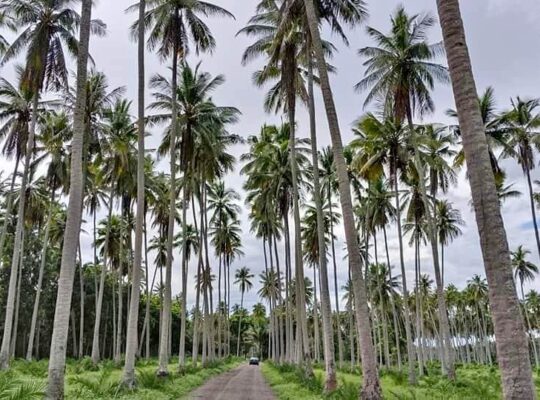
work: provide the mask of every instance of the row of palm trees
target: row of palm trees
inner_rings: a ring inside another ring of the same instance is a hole
[[[253,74],[256,85],[271,85],[264,102],[266,110],[286,114],[287,124],[266,127],[248,139],[249,151],[242,158],[252,231],[263,241],[265,268],[259,293],[269,303],[269,353],[275,361],[295,363],[311,375],[312,359],[324,359],[327,391],[336,389],[336,345],[340,364],[347,346],[362,360],[362,399],[382,398],[378,367],[392,365],[395,352],[399,368],[407,364],[410,384],[414,384],[427,356],[440,359],[445,376],[455,380],[455,358],[473,348],[475,360],[491,362],[494,341],[506,398],[534,398],[528,342],[538,358],[529,306],[520,307],[500,207],[501,199],[509,196],[495,152],[500,144],[503,155],[516,157],[527,178],[535,227],[535,205],[530,173],[533,168],[537,121],[535,101],[516,99],[510,112],[495,117],[490,101],[478,101],[457,0],[437,1],[444,43],[429,44],[427,32],[437,21],[429,15],[408,15],[401,6],[392,18],[392,31],[387,35],[371,27],[366,30],[376,45],[359,50],[367,72],[356,88],[367,93],[366,104],[378,103],[378,112],[361,117],[355,125],[355,140],[344,148],[328,74],[335,69],[327,62],[336,48],[319,36],[325,24],[347,45],[346,29],[363,23],[368,13],[364,1],[263,0],[246,27],[239,32],[255,40],[245,51],[243,63],[262,57],[265,66]],[[95,306],[91,353],[93,362],[99,362],[106,281],[113,276],[113,355],[117,362],[125,357],[123,384],[135,387],[135,361],[145,339],[147,357],[150,353],[150,301],[157,274],[150,280],[148,250],[154,250],[160,275],[159,360],[158,376],[168,375],[172,344],[172,271],[175,252],[180,253],[182,288],[180,299],[179,370],[186,368],[188,352],[196,365],[201,351],[202,365],[231,353],[231,263],[242,254],[238,196],[221,182],[236,164],[229,148],[243,140],[227,130],[238,120],[239,109],[215,104],[210,95],[225,81],[222,75],[214,77],[187,63],[188,52],[211,52],[217,44],[204,20],[211,16],[232,17],[225,9],[203,1],[142,0],[128,9],[139,14],[131,29],[138,43],[138,113],[134,120],[122,88],[109,89],[104,75],[88,69],[90,34],[105,34],[104,22],[92,20],[92,0],[83,0],[80,16],[69,1],[3,0],[0,9],[5,29],[20,28],[12,45],[3,40],[3,66],[25,51],[17,85],[1,81],[4,153],[16,159],[6,196],[0,243],[0,260],[11,265],[7,290],[0,367],[7,370],[16,333],[26,234],[44,233],[27,354],[31,359],[50,244],[60,261],[50,352],[48,398],[62,399],[68,333],[75,330],[72,314],[75,271],[79,265],[79,355],[84,355],[85,285],[80,237],[84,209],[93,221]],[[478,325],[466,336],[456,329],[458,309],[444,286],[444,249],[459,233],[460,215],[442,196],[457,179],[450,158],[466,162],[489,286],[482,283],[484,303],[477,311],[466,305],[464,314]],[[414,121],[435,110],[431,95],[435,82],[453,84],[459,126],[452,133],[436,125],[419,125]],[[342,224],[345,232],[349,277],[346,313],[351,336],[346,344],[339,298],[335,234]],[[320,86],[333,145],[318,156],[314,85]],[[156,75],[149,80],[154,102],[145,105],[145,58],[147,49],[171,64],[170,76]],[[157,171],[156,160],[144,152],[147,127],[163,128],[164,136],[157,153],[171,162],[168,174]],[[409,233],[415,250],[415,290],[408,292],[403,240]],[[297,99],[307,107],[310,117],[310,140],[297,138]],[[435,279],[434,295],[421,268],[420,249],[429,244]],[[398,262],[402,276],[393,276],[387,240],[393,225],[399,240]],[[187,317],[189,265],[195,266],[196,292],[192,317]],[[44,192],[48,198],[38,226],[32,224],[33,199]],[[241,307],[253,275],[245,268],[234,277],[241,293]],[[67,54],[77,59],[76,86],[68,90]],[[309,286],[303,263],[313,266],[313,301],[308,314]],[[332,313],[328,252],[332,254],[334,304],[337,312]],[[218,260],[218,299],[214,300],[215,267],[210,255],[213,250]],[[238,319],[236,351],[241,354],[242,317]],[[378,262],[381,232],[387,264]],[[62,93],[63,101],[45,101],[46,93]],[[38,179],[37,166],[47,159],[47,173]],[[446,49],[448,69],[437,62]],[[456,153],[455,133],[461,138],[462,153]],[[99,209],[106,210],[107,218],[97,223]],[[401,296],[387,295],[396,289],[400,277]],[[357,339],[357,352],[353,351],[353,336]],[[406,336],[402,355],[401,332]],[[147,242],[151,228],[157,234]]]

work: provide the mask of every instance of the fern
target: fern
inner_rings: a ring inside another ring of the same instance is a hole
[[[80,388],[87,391],[99,396],[110,398],[111,396],[116,397],[120,391],[120,387],[116,381],[111,377],[111,371],[107,369],[102,369],[100,373],[97,377],[93,377],[77,376],[71,379],[71,382],[76,385]]]
[[[139,369],[137,375],[137,381],[138,387],[148,389],[158,389],[162,387],[165,380],[163,377],[158,377],[153,370],[145,370]]]
[[[12,374],[6,374],[8,373],[0,375],[0,399],[5,400],[35,400],[40,399],[45,395],[44,388],[45,390],[45,385],[39,382],[22,382],[19,380],[14,378]]]

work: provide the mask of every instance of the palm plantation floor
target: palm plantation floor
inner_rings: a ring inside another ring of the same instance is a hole
[[[407,384],[407,375],[394,371],[388,371],[382,372],[381,382],[385,399],[394,400],[493,400],[502,399],[502,391],[500,383],[500,376],[498,368],[478,365],[468,365],[457,369],[457,381],[453,383],[441,377],[439,368],[435,366],[428,370],[429,376],[420,378],[417,386],[413,387]],[[292,366],[278,366],[265,362],[262,366],[262,372],[279,400],[321,400],[325,399],[344,400],[357,400],[361,378],[358,370],[353,373],[339,371],[338,376],[339,389],[330,396],[325,396],[323,392],[324,372],[322,368],[316,366],[313,379],[306,379]],[[534,376],[537,394],[540,395],[540,376],[536,372]]]
[[[140,360],[136,365],[138,389],[134,391],[123,390],[119,386],[122,376],[122,368],[109,361],[105,361],[96,368],[92,364],[90,359],[85,359],[78,361],[68,361],[66,377],[66,400],[107,400],[111,399],[134,400],[159,400],[184,399],[194,390],[213,377],[234,369],[240,364],[239,360],[233,358],[210,365],[206,368],[196,367],[187,367],[184,374],[178,374],[178,363],[172,360],[169,366],[170,375],[166,378],[156,378],[157,360]],[[0,399],[13,398],[10,394],[18,391],[24,393],[22,397],[16,399],[33,400],[42,399],[47,379],[48,360],[28,362],[18,360],[13,362],[11,370],[7,372],[0,372]]]

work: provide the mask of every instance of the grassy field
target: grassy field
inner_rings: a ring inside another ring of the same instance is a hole
[[[177,373],[177,363],[171,362],[170,367],[171,375],[166,378],[156,378],[157,360],[141,360],[137,365],[138,387],[136,391],[127,391],[120,388],[119,383],[121,379],[122,369],[111,362],[102,363],[98,368],[94,367],[89,359],[84,359],[80,361],[68,361],[66,379],[66,399],[113,399],[136,400],[159,400],[182,399],[194,389],[200,386],[211,377],[227,371],[237,366],[241,362],[235,359],[231,359],[214,364],[204,369],[200,368],[189,368],[181,375]],[[11,371],[0,373],[0,399],[13,400],[25,400],[42,399],[45,388],[48,367],[47,360],[33,362],[13,361]]]
[[[457,382],[451,382],[441,377],[439,368],[433,367],[429,369],[429,375],[420,379],[418,385],[414,387],[407,385],[407,375],[394,371],[388,371],[382,372],[382,383],[384,398],[392,400],[493,400],[502,399],[499,372],[495,367],[468,365],[457,369]],[[291,366],[276,366],[265,362],[262,366],[262,371],[279,400],[319,400],[324,399],[347,400],[357,399],[359,387],[361,380],[359,373],[350,373],[342,371],[338,373],[339,389],[332,395],[323,395],[323,385],[324,373],[321,368],[315,367],[315,376],[310,379],[304,378],[300,372]],[[537,390],[540,395],[540,380],[535,373]]]

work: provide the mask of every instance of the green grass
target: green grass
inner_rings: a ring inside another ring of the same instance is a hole
[[[157,360],[140,360],[137,364],[137,390],[129,391],[121,387],[122,367],[117,365],[110,361],[106,361],[95,367],[88,358],[76,361],[68,360],[66,367],[66,399],[89,399],[160,400],[181,399],[186,397],[189,393],[212,377],[232,369],[239,365],[241,361],[237,359],[232,358],[208,366],[204,369],[200,367],[195,368],[189,367],[181,374],[177,373],[178,365],[173,359],[169,366],[170,376],[163,378],[158,378],[155,373],[157,369]],[[11,371],[0,373],[0,399],[15,400],[23,400],[41,399],[46,388],[48,360],[29,362],[17,360],[12,363]]]
[[[494,367],[470,365],[458,368],[456,382],[451,382],[441,376],[440,369],[434,366],[428,370],[429,376],[420,378],[417,386],[412,387],[407,384],[407,376],[397,371],[385,371],[381,373],[381,382],[385,399],[396,400],[493,400],[502,399],[499,371]],[[337,391],[331,395],[323,395],[324,371],[316,365],[313,378],[308,379],[292,366],[279,366],[264,362],[262,366],[262,371],[279,400],[350,400],[357,399],[361,380],[360,373],[338,372],[338,378],[339,386]],[[535,373],[535,381],[540,396],[540,377]]]

